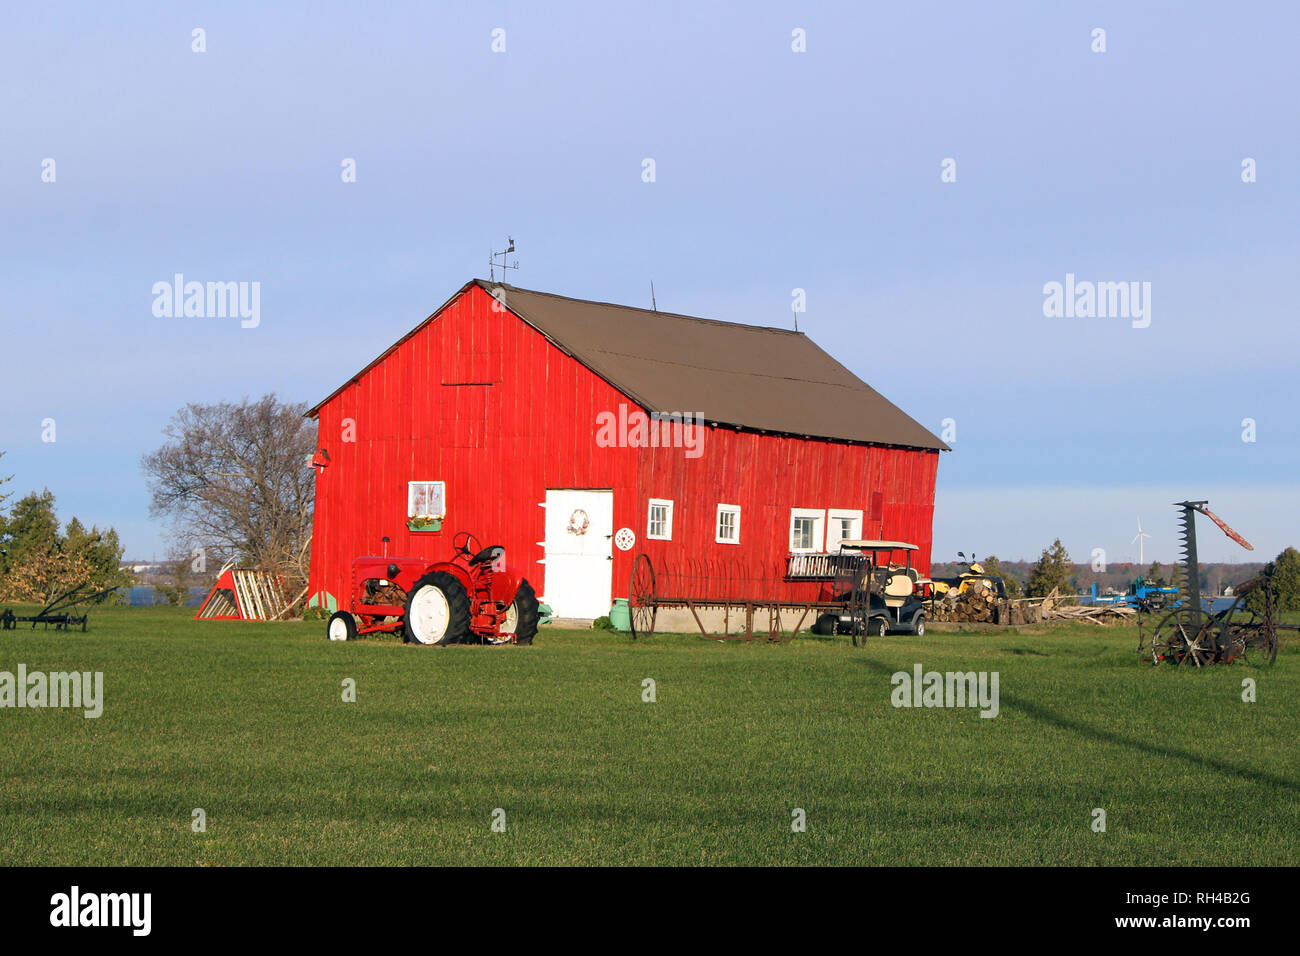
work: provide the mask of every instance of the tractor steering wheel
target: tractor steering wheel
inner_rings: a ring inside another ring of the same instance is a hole
[[[466,555],[472,555],[481,550],[481,545],[476,537],[470,533],[465,531],[461,531],[456,534],[453,539],[453,546],[455,550]]]

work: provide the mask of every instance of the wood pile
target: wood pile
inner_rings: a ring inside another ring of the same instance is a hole
[[[1100,626],[1135,622],[1137,613],[1135,609],[1126,605],[1107,605],[1084,605],[1055,607],[1044,613],[1044,619],[1050,621],[1086,621]]]
[[[1085,621],[1101,626],[1126,623],[1136,620],[1136,609],[1125,604],[1100,604],[1082,605],[1074,604],[1069,597],[1063,599],[1056,588],[1042,601],[1041,608],[1043,621]],[[1071,600],[1071,604],[1062,604],[1061,600]]]
[[[990,587],[974,586],[959,594],[954,589],[934,601],[931,611],[931,619],[935,621],[966,623],[1031,624],[1041,620],[1037,606],[1026,604],[1017,604],[1000,599]]]
[[[1001,600],[991,588],[976,586],[958,594],[955,589],[932,601],[929,613],[931,621],[961,623],[983,623],[1007,625],[1029,625],[1062,621],[1084,621],[1101,626],[1134,622],[1137,610],[1124,604],[1080,605],[1062,602],[1072,601],[1072,596],[1062,596],[1055,590],[1046,598]]]

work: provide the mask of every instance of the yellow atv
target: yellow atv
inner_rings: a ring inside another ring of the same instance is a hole
[[[936,595],[942,596],[954,590],[959,595],[977,587],[989,588],[999,597],[1006,597],[1005,586],[1002,577],[986,574],[982,566],[976,561],[973,553],[971,560],[957,578],[934,579],[933,588]],[[965,561],[964,552],[958,552],[958,557]]]

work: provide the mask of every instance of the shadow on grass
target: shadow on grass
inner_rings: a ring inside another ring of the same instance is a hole
[[[999,698],[1001,708],[1010,707],[1040,722],[1095,740],[1155,756],[1176,758],[1209,770],[1290,791],[1300,794],[1300,783],[1285,777],[1236,765],[1176,747],[1153,744],[1065,717],[1046,707],[1000,691]],[[883,675],[891,676],[895,672],[880,662],[864,658],[856,658],[858,662]]]

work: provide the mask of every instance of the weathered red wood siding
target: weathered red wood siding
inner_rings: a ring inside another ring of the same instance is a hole
[[[344,603],[354,556],[383,553],[383,536],[389,536],[388,554],[449,558],[453,532],[463,529],[506,547],[510,560],[544,595],[543,535],[546,488],[612,489],[615,528],[631,527],[638,539],[630,553],[614,549],[613,597],[625,596],[633,556],[643,550],[668,571],[689,572],[692,560],[719,585],[718,574],[754,599],[771,598],[769,581],[780,576],[787,550],[790,508],[859,509],[866,513],[863,533],[915,542],[922,548],[914,563],[928,572],[937,453],[852,445],[705,428],[702,457],[688,458],[682,448],[603,448],[596,444],[597,414],[635,404],[509,312],[493,311],[491,297],[472,284],[437,316],[319,409],[319,442],[331,455],[331,465],[318,472],[311,575],[312,593],[326,591]],[[446,481],[447,517],[442,534],[412,533],[405,528],[407,481]],[[648,498],[674,500],[673,541],[650,541],[645,538]],[[718,502],[741,506],[741,544],[716,544],[713,526]],[[872,522],[871,492],[883,493],[882,516]],[[787,597],[809,597],[807,585],[783,590]],[[698,580],[691,592],[702,596],[710,584]]]

